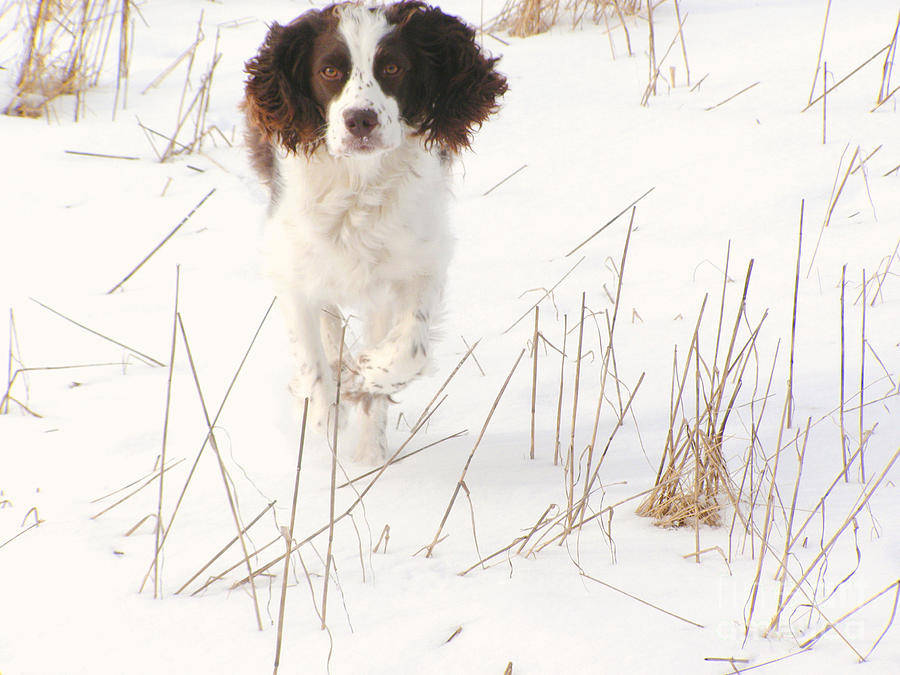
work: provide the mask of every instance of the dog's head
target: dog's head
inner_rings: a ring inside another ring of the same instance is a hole
[[[497,59],[486,57],[475,41],[475,32],[461,21],[421,2],[400,2],[382,9],[369,9],[353,3],[338,4],[305,13],[286,26],[272,25],[258,54],[246,63],[245,107],[249,122],[264,139],[277,141],[289,151],[311,153],[324,143],[332,156],[365,155],[398,148],[405,134],[420,134],[426,142],[455,153],[469,145],[472,133],[498,107],[497,99],[506,91],[506,79],[493,69]]]

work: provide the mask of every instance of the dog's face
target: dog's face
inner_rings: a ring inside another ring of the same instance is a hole
[[[410,89],[404,86],[412,63],[398,38],[386,39],[392,32],[384,14],[347,7],[338,14],[337,31],[329,31],[317,36],[312,52],[310,73],[312,94],[326,120],[325,140],[328,151],[335,156],[370,153],[397,148],[402,140],[401,102]]]
[[[247,62],[246,107],[249,122],[264,138],[276,140],[289,151],[314,152],[323,142],[330,154],[337,157],[375,154],[397,148],[406,134],[422,134],[427,142],[455,152],[469,144],[471,134],[497,107],[497,98],[506,91],[506,80],[494,70],[495,59],[484,57],[474,40],[474,31],[457,19],[417,2],[401,2],[383,9],[367,9],[355,4],[333,5],[322,10],[311,10],[286,26],[273,25],[258,55]]]

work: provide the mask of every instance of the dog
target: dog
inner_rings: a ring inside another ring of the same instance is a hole
[[[277,288],[278,303],[287,323],[297,368],[291,388],[300,401],[309,398],[308,423],[327,431],[341,414],[336,408],[338,377],[342,403],[357,402],[360,414],[357,460],[371,464],[386,457],[386,419],[391,397],[425,370],[441,304],[442,293],[453,244],[446,216],[450,161],[471,144],[473,132],[500,107],[498,99],[507,91],[507,79],[494,68],[498,59],[486,56],[476,41],[475,31],[459,19],[418,1],[405,1],[375,9],[348,2],[306,12],[287,25],[272,24],[258,54],[247,61],[244,106],[251,161],[271,195],[267,224],[269,272]],[[343,309],[363,318],[365,347],[354,357],[345,346]]]

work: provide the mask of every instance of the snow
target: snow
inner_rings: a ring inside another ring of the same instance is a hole
[[[640,195],[629,243],[614,345],[625,397],[644,373],[632,410],[611,441],[592,509],[616,504],[652,487],[667,432],[673,349],[683,364],[704,295],[708,297],[700,344],[713,342],[730,242],[724,325],[730,330],[751,258],[746,324],[764,323],[727,435],[725,455],[737,483],[770,372],[771,394],[757,435],[766,458],[774,458],[786,385],[801,200],[804,212],[794,373],[795,424],[785,432],[778,481],[780,501],[789,506],[797,472],[797,435],[812,418],[793,531],[817,504],[840,469],[841,271],[846,266],[846,422],[851,453],[859,444],[861,278],[880,276],[867,285],[864,429],[874,429],[865,450],[867,478],[878,475],[898,448],[900,174],[900,135],[896,97],[872,113],[881,77],[879,57],[828,95],[826,144],[822,143],[821,103],[805,113],[826,3],[681,0],[692,87],[687,87],[678,43],[665,63],[676,67],[676,88],[661,83],[646,107],[639,105],[647,80],[647,21],[628,20],[634,56],[627,56],[622,30],[565,21],[548,33],[525,39],[483,36],[511,83],[501,112],[478,133],[474,148],[456,165],[452,218],[457,242],[433,373],[403,391],[391,413],[390,442],[395,449],[469,347],[479,345],[445,389],[446,398],[407,450],[466,431],[388,469],[334,533],[334,564],[324,632],[310,593],[321,610],[327,533],[300,548],[309,581],[295,555],[290,576],[280,671],[350,673],[501,673],[511,661],[514,673],[728,673],[730,656],[741,669],[790,654],[827,624],[797,596],[775,632],[763,637],[777,600],[775,551],[767,553],[749,637],[743,636],[760,546],[737,527],[700,528],[700,548],[720,547],[694,561],[694,528],[664,529],[633,513],[640,500],[627,501],[568,539],[528,556],[504,553],[461,577],[459,573],[528,532],[550,505],[566,505],[565,474],[553,461],[560,360],[553,348],[539,350],[535,460],[530,460],[531,358],[526,352],[487,427],[431,558],[425,556],[496,396],[534,328],[530,307],[575,266],[540,306],[540,331],[556,347],[578,320],[583,292],[594,319],[586,319],[575,444],[578,452],[589,442],[600,388],[600,357],[628,224],[627,213],[569,257],[569,252]],[[51,121],[0,117],[3,244],[0,250],[0,309],[12,311],[14,367],[38,368],[18,376],[10,392],[40,418],[13,402],[0,424],[0,673],[265,673],[274,663],[282,564],[256,580],[263,630],[258,631],[249,586],[230,589],[247,571],[240,566],[193,598],[175,591],[236,534],[217,462],[206,447],[164,547],[159,600],[151,582],[138,592],[153,555],[158,482],[95,519],[115,498],[93,501],[152,472],[162,449],[168,370],[135,355],[135,350],[168,366],[178,268],[178,303],[208,413],[213,418],[272,299],[259,252],[266,201],[240,144],[241,67],[262,40],[269,20],[288,21],[308,4],[155,0],[139,7],[127,108],[111,120],[114,72],[87,94],[87,118],[74,124],[69,99],[57,101]],[[216,437],[245,524],[276,499],[278,504],[250,530],[248,547],[275,543],[252,561],[259,567],[283,552],[279,529],[289,523],[301,422],[287,390],[291,364],[280,316],[267,317],[216,422]],[[804,585],[832,622],[899,578],[900,546],[896,466],[829,554],[827,568]],[[206,33],[194,74],[210,61],[217,26],[222,57],[214,75],[209,120],[234,144],[206,142],[203,152],[160,164],[138,124],[171,131],[184,79],[183,66],[145,95],[140,92],[192,42],[201,9]],[[178,338],[166,443],[167,465],[162,516],[166,524],[208,430],[183,342]],[[891,40],[897,2],[833,1],[823,52],[833,84]],[[848,619],[805,651],[759,671],[848,673],[890,622],[894,589]],[[299,541],[329,522],[331,457],[324,439],[309,437],[304,451],[295,537]],[[797,577],[849,515],[866,486],[852,469],[852,480],[835,486],[794,551],[791,572]],[[900,648],[893,625],[864,666],[867,673],[896,673]],[[500,1],[448,0],[442,7],[475,23],[502,10]],[[118,292],[106,294],[214,188],[212,196]],[[654,10],[657,55],[664,52],[677,26],[672,2]],[[571,430],[575,362],[568,359],[561,431],[564,450]],[[825,215],[857,145],[866,166],[849,176],[826,229]],[[604,445],[615,428],[617,410],[604,406],[597,441]],[[236,545],[199,580],[241,560]],[[336,490],[338,515],[357,499],[349,487]],[[341,460],[339,482],[370,469]],[[121,161],[69,154],[69,150],[139,157]],[[9,37],[2,45],[7,80],[14,64]],[[772,546],[783,548],[784,526],[779,509]],[[36,301],[117,342],[89,333]],[[389,544],[371,552],[387,525]],[[706,110],[758,81],[757,85],[719,107]],[[566,341],[574,355],[577,330]]]

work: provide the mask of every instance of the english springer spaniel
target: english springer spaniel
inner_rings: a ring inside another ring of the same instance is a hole
[[[270,273],[276,283],[280,307],[287,321],[298,369],[291,388],[300,401],[310,397],[310,423],[326,431],[335,419],[336,381],[340,372],[342,402],[357,402],[361,415],[357,460],[372,463],[386,457],[385,425],[390,398],[424,370],[452,246],[445,215],[450,158],[470,145],[472,133],[498,108],[497,100],[506,90],[506,79],[494,70],[497,59],[485,56],[475,40],[475,31],[456,18],[419,2],[409,0],[378,9],[345,2],[305,13],[287,25],[272,25],[258,54],[246,63],[245,109],[252,162],[272,194],[267,226]],[[364,347],[355,357],[342,347],[343,310],[357,312],[365,321]]]

